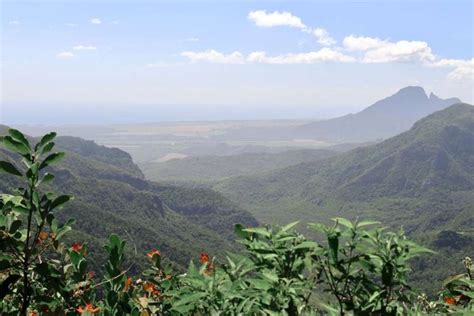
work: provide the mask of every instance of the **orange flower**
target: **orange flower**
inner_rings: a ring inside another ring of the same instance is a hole
[[[89,272],[88,273],[88,278],[91,279],[94,277],[94,273],[95,272],[91,271]]]
[[[133,281],[131,277],[128,277],[125,282],[125,283],[123,291],[126,292],[128,291]]]
[[[36,241],[37,244],[42,244],[44,240],[48,239],[49,233],[45,231],[40,231],[38,235],[38,237]]]
[[[36,311],[30,311],[29,314],[29,316],[39,316],[38,312]]]
[[[152,291],[156,290],[156,288],[154,284],[149,282],[144,282],[143,285],[143,289],[147,292],[154,292]]]
[[[160,296],[161,295],[161,291],[157,289],[155,285],[153,283],[149,282],[144,282],[143,285],[144,290],[149,293],[156,296]]]
[[[73,243],[72,247],[71,247],[73,251],[78,252],[80,252],[81,251],[83,247],[81,243],[77,242],[76,242],[74,243]]]
[[[81,306],[76,309],[76,311],[82,314],[82,313],[87,312],[92,313],[96,313],[100,310],[99,309],[98,307],[94,308],[92,304],[88,303],[87,303],[85,307],[83,309]]]
[[[200,255],[200,262],[204,264],[204,263],[208,263],[209,261],[209,254],[205,252],[202,252]]]
[[[158,255],[159,257],[161,255],[159,250],[158,250],[154,248],[149,252],[148,251],[147,256],[151,258],[153,258],[154,255]]]
[[[39,234],[39,239],[40,239],[44,240],[48,238],[49,234],[49,233],[45,231],[41,231]]]
[[[451,305],[455,305],[456,303],[456,302],[455,298],[449,296],[445,296],[447,297],[444,297],[444,302],[447,304]]]

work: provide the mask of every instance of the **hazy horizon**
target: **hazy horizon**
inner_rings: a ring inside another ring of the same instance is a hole
[[[382,1],[378,2],[326,1],[304,2],[258,1],[229,2],[225,6],[212,2],[174,2],[122,1],[112,4],[107,1],[86,2],[2,1],[2,34],[0,122],[6,124],[112,123],[162,121],[292,119],[324,119],[356,112],[406,86],[421,86],[443,98],[455,97],[472,104],[474,85],[473,74],[474,64],[472,46],[472,2],[463,0],[431,2],[427,7],[422,1],[408,2]]]

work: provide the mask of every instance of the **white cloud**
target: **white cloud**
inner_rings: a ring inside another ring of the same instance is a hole
[[[102,22],[99,18],[91,18],[90,21],[91,25],[92,24],[98,25],[103,23]]]
[[[273,56],[269,56],[264,52],[254,52],[250,54],[247,58],[247,62],[252,62],[272,64],[307,64],[325,62],[353,62],[357,60],[354,57],[343,54],[335,50],[328,48],[323,48],[318,51],[309,52],[305,53],[296,53],[298,54],[291,53],[283,55]]]
[[[369,50],[365,54],[363,62],[370,63],[404,62],[409,61],[418,61],[427,62],[434,61],[435,57],[433,54],[431,49],[427,43],[423,41],[409,41],[403,40],[395,43],[391,42],[387,42],[379,47]]]
[[[20,21],[16,20],[9,21],[9,24],[12,25],[20,25],[21,24]]]
[[[282,12],[276,11],[267,13],[267,10],[258,10],[256,11],[251,11],[248,15],[248,19],[254,22],[258,26],[263,27],[286,26],[298,28],[303,29],[307,27],[303,23],[299,17],[293,15],[289,12]]]
[[[71,27],[77,27],[78,25],[74,23],[67,23],[64,25]]]
[[[215,50],[211,49],[204,51],[200,52],[186,51],[181,53],[180,55],[187,58],[192,62],[204,62],[226,64],[240,64],[244,63],[244,59],[241,53],[237,51],[226,55]]]
[[[74,54],[70,52],[66,51],[59,53],[56,55],[58,58],[66,59],[74,57]]]
[[[378,38],[359,36],[350,35],[344,38],[343,43],[344,48],[350,51],[361,51],[365,52],[362,62],[369,63],[377,63],[400,62],[412,61],[431,62],[435,60],[435,57],[427,42],[421,41],[411,41],[403,40],[396,42],[392,42],[388,40],[382,40]]]
[[[313,30],[312,29],[312,34],[317,38],[317,42],[325,46],[330,46],[336,44],[336,40],[330,36],[326,29],[321,28],[317,28]]]
[[[94,50],[98,49],[94,46],[90,46],[78,45],[73,47],[73,50],[84,51],[88,51]]]
[[[345,37],[343,41],[343,46],[347,49],[353,51],[364,51],[380,47],[386,44],[387,42],[377,38],[358,36],[351,35],[346,37]]]
[[[455,68],[448,74],[448,79],[457,81],[464,80],[474,80],[474,58],[470,60],[452,59],[441,59],[428,65],[434,67],[451,67]]]

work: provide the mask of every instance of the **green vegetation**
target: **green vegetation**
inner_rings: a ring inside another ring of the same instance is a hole
[[[63,222],[72,217],[76,219],[75,231],[66,238],[70,240],[81,240],[90,244],[89,258],[94,257],[90,267],[98,274],[106,257],[100,250],[101,246],[112,232],[126,237],[132,246],[127,251],[128,261],[136,261],[139,266],[145,263],[142,256],[138,255],[153,247],[159,247],[164,255],[177,266],[185,268],[189,260],[205,249],[214,254],[223,254],[227,251],[235,249],[236,245],[231,238],[234,224],[238,222],[253,226],[258,223],[251,215],[214,191],[203,189],[184,189],[177,187],[160,185],[146,181],[128,154],[122,151],[101,146],[76,138],[57,137],[54,141],[59,149],[67,153],[66,158],[53,166],[49,166],[45,170],[56,175],[55,181],[46,183],[44,187],[46,191],[67,192],[75,196],[66,210],[58,214],[58,220]],[[0,192],[11,192],[21,185],[18,178],[3,173],[0,177]],[[5,160],[14,161],[20,159],[19,155],[0,148],[0,156]],[[17,166],[21,171],[24,166],[19,162]],[[31,143],[38,140],[27,137]]]
[[[229,177],[259,173],[285,167],[299,163],[319,160],[334,155],[334,151],[319,149],[301,149],[299,150],[290,150],[278,153],[246,153],[237,155],[225,156],[207,156],[189,157],[181,159],[175,159],[164,162],[152,162],[140,164],[140,166],[147,178],[162,182],[166,181],[182,183],[197,182],[209,182],[221,180]]]
[[[431,251],[407,240],[403,232],[393,233],[377,228],[378,222],[362,222],[336,218],[333,225],[310,224],[310,228],[323,235],[326,242],[317,243],[294,231],[297,222],[283,226],[248,227],[236,225],[235,230],[245,250],[243,254],[228,254],[224,263],[205,252],[201,253],[198,266],[191,262],[185,274],[179,274],[163,261],[161,252],[153,248],[148,254],[149,268],[140,273],[132,273],[133,264],[126,265],[126,242],[112,233],[104,247],[107,255],[103,275],[94,275],[90,269],[89,247],[77,241],[68,246],[61,239],[71,231],[72,220],[61,225],[56,216],[72,197],[43,191],[43,187],[55,180],[55,176],[45,170],[63,158],[64,152],[53,152],[55,133],[46,134],[34,147],[18,130],[10,129],[9,134],[1,139],[4,146],[20,157],[24,167],[9,161],[0,161],[0,170],[18,179],[21,187],[11,194],[0,194],[0,268],[1,296],[0,311],[2,315],[90,315],[94,314],[105,315],[234,315],[247,314],[272,315],[359,314],[398,315],[428,313],[474,312],[474,271],[471,259],[464,259],[465,272],[447,280],[443,291],[435,301],[430,301],[426,295],[419,295],[411,289],[407,276],[410,259]]]
[[[301,164],[261,174],[231,178],[216,185],[215,189],[250,211],[261,221],[267,223],[284,223],[298,218],[305,222],[318,221],[327,222],[331,217],[340,216],[351,218],[377,219],[393,227],[404,226],[410,237],[439,251],[440,255],[435,258],[416,260],[414,277],[417,285],[432,292],[439,288],[453,261],[461,260],[463,253],[473,254],[474,250],[474,145],[474,107],[466,104],[457,104],[429,116],[419,121],[408,131],[378,144],[356,149],[325,160]]]

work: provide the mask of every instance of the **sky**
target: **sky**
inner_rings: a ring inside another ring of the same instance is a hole
[[[419,85],[441,97],[455,96],[473,104],[473,0],[365,1],[109,1],[9,1],[1,0],[1,69],[0,122],[10,124],[112,123],[163,121],[239,119],[312,119],[332,117],[359,110],[407,85]]]

